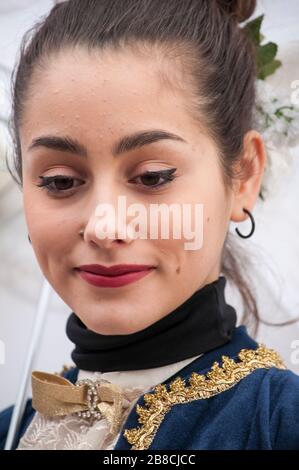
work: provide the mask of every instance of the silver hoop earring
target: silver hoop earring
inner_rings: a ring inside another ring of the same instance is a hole
[[[255,228],[255,221],[253,216],[250,211],[244,208],[243,207],[243,212],[245,212],[249,217],[251,221],[252,226],[250,231],[248,235],[243,235],[238,229],[238,228],[235,229],[238,235],[242,238],[247,238],[251,237],[254,232]]]

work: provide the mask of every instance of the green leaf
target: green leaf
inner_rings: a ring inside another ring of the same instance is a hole
[[[266,77],[271,75],[282,65],[281,61],[277,60],[274,60],[269,63],[261,67],[258,73],[258,78],[262,80],[265,80]]]
[[[247,23],[244,27],[249,36],[253,42],[258,47],[261,41],[261,32],[260,34],[261,27],[264,17],[264,15],[260,15],[260,16]]]
[[[278,47],[275,43],[271,42],[259,47],[257,50],[257,59],[258,65],[260,68],[267,64],[271,63],[274,60],[277,53]]]

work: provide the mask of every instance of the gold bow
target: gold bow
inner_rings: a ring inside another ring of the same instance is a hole
[[[54,417],[67,415],[72,413],[76,413],[80,416],[90,418],[99,418],[104,415],[110,425],[110,432],[115,435],[119,430],[122,421],[123,401],[123,396],[122,389],[108,381],[102,379],[97,381],[86,380],[78,381],[75,385],[65,378],[58,375],[37,371],[32,372],[32,405],[35,410],[47,416]]]

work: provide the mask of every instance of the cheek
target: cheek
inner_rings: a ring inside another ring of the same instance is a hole
[[[203,262],[208,266],[212,267],[220,261],[224,241],[227,233],[228,225],[228,217],[223,193],[219,192],[218,197],[214,196],[204,207],[203,245],[201,250]]]
[[[29,234],[32,241],[33,247],[42,240],[47,233],[47,226],[49,222],[49,219],[46,215],[44,204],[40,200],[35,190],[28,185],[25,179],[23,186],[23,200],[24,212]]]
[[[188,238],[184,237],[180,240],[170,240],[167,249],[174,254],[175,266],[174,273],[180,277],[180,282],[188,282],[192,285],[205,277],[214,266],[217,265],[220,259],[223,245],[227,231],[227,216],[224,195],[220,187],[217,195],[215,192],[212,198],[202,196],[200,208],[195,209],[195,204],[192,210],[191,224],[189,218],[187,225],[184,225],[185,235],[188,233]],[[197,216],[194,215],[196,210]]]
[[[184,187],[184,191],[177,191],[175,199],[171,203],[179,203],[181,219],[179,223],[175,223],[175,219],[171,213],[171,221],[169,225],[169,233],[174,234],[174,225],[179,226],[179,239],[173,239],[173,236],[165,240],[161,239],[152,241],[156,246],[161,255],[162,259],[166,260],[164,269],[170,271],[170,274],[176,273],[188,277],[188,272],[192,274],[202,269],[209,269],[209,267],[214,266],[220,256],[227,229],[226,193],[217,166],[210,165],[205,171],[199,172],[195,172],[192,178]],[[162,221],[159,227],[161,232]],[[201,177],[204,173],[205,178]]]
[[[45,190],[35,187],[32,183],[28,183],[25,179],[23,187],[23,201],[25,217],[30,234],[35,241],[44,236],[47,241],[52,239],[58,241],[62,233],[67,230],[67,226],[66,222],[71,214],[60,206],[59,205],[59,201],[56,201],[47,196]]]
[[[46,276],[49,274],[50,266],[59,268],[62,264],[63,258],[68,254],[71,245],[70,240],[70,236],[71,228],[66,224],[66,220],[62,212],[56,209],[50,208],[45,196],[39,194],[33,189],[28,188],[25,183],[23,187],[23,202],[26,221],[34,252],[40,266],[43,272]]]

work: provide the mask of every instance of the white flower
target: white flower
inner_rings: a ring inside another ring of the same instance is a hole
[[[267,196],[275,193],[278,188],[283,175],[286,175],[292,167],[293,157],[289,149],[299,144],[299,107],[292,103],[291,96],[291,88],[289,94],[283,89],[276,87],[275,88],[264,80],[257,80],[256,85],[256,91],[257,95],[254,122],[254,128],[260,132],[263,138],[267,155],[267,162],[262,184],[262,194]]]
[[[276,145],[271,142],[265,143],[265,147],[267,155],[267,161],[262,183],[262,190],[263,196],[269,197],[272,193],[274,195],[278,190],[283,177],[290,173],[292,167],[293,157],[288,147],[281,147],[278,149]]]
[[[299,107],[292,102],[291,97],[291,88],[289,92],[281,88],[275,88],[264,80],[256,80],[256,91],[257,95],[254,122],[254,127],[263,135],[265,142],[270,142],[279,147],[292,147],[299,144]]]

